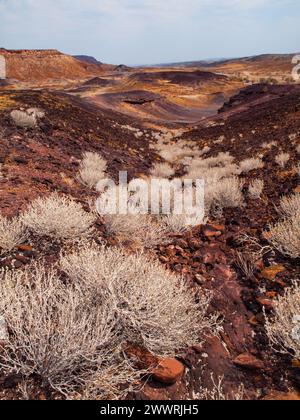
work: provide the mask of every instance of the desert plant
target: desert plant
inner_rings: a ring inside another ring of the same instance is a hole
[[[108,290],[111,296],[116,320],[122,334],[123,340],[143,346],[158,356],[173,356],[181,353],[183,349],[202,340],[208,329],[212,334],[217,324],[217,316],[207,316],[207,311],[210,300],[210,296],[201,291],[196,292],[190,289],[183,279],[165,270],[158,262],[147,259],[143,254],[127,255],[122,250],[90,247],[86,246],[70,255],[62,255],[60,264],[62,268],[75,284],[88,284],[91,290],[91,302],[97,302],[96,296],[99,295],[99,299]]]
[[[107,168],[107,163],[98,153],[87,152],[83,154],[83,158],[80,164],[79,172],[78,177],[79,181],[84,185],[90,188],[95,188],[98,182],[105,177],[105,172]]]
[[[17,218],[9,219],[5,217],[0,214],[0,250],[8,252],[12,251],[17,245],[21,245],[27,238],[27,234],[26,229],[23,223]]]
[[[167,163],[160,163],[158,164],[157,164],[152,168],[151,173],[152,177],[157,178],[169,178],[175,175],[175,170]]]
[[[40,378],[43,386],[50,386],[68,397],[74,392],[80,390],[93,376],[97,370],[106,369],[114,363],[114,358],[119,346],[118,329],[111,307],[111,303],[107,300],[96,306],[91,311],[85,300],[85,294],[80,288],[78,284],[74,287],[63,282],[53,268],[46,270],[41,264],[36,264],[23,271],[2,273],[0,285],[0,312],[5,318],[9,332],[9,338],[1,349],[0,367],[7,373],[20,373],[25,379],[35,374]]]
[[[113,234],[122,239],[129,240],[133,240],[145,248],[151,248],[165,241],[170,230],[166,224],[159,223],[159,219],[150,215],[144,215],[140,214],[136,215],[130,215],[108,214],[102,216],[108,234]]]
[[[286,153],[281,153],[275,157],[275,161],[281,168],[285,168],[290,159],[290,154]]]
[[[259,179],[254,179],[256,180],[251,181],[248,188],[249,196],[253,199],[259,199],[261,196],[263,192],[264,188],[264,181]]]
[[[284,353],[288,353],[300,360],[300,288],[299,283],[295,283],[291,288],[286,289],[284,295],[277,298],[273,303],[275,315],[274,317],[266,317],[266,330],[269,338],[276,351]]]
[[[300,221],[299,217],[295,216],[296,217],[288,218],[284,219],[276,224],[270,226],[270,231],[265,233],[268,239],[272,246],[284,255],[293,258],[298,258],[300,255]]]
[[[240,162],[240,167],[241,173],[247,173],[253,170],[263,168],[264,166],[264,164],[261,159],[257,158],[250,158]]]
[[[222,179],[216,182],[207,183],[205,191],[205,205],[208,213],[217,209],[233,208],[243,206],[242,182],[236,177]]]
[[[37,118],[35,114],[29,114],[23,111],[15,110],[13,110],[10,115],[17,127],[26,128],[34,128],[37,124]]]
[[[36,199],[30,204],[28,208],[21,216],[22,223],[32,232],[42,237],[45,236],[53,239],[57,241],[61,241],[69,239],[74,239],[88,236],[91,232],[91,227],[97,217],[92,213],[87,213],[83,208],[81,204],[75,202],[72,198],[57,193],[53,193],[46,197],[41,197]]]
[[[291,218],[296,217],[300,220],[300,194],[294,194],[290,196],[285,196],[281,199],[280,203],[279,212],[283,217],[287,218]]]

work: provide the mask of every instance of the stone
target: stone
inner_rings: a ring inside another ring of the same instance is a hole
[[[20,245],[19,247],[18,245],[18,250],[21,251],[26,251],[24,252],[28,251],[32,251],[33,249],[34,248],[30,245]]]
[[[272,300],[265,298],[261,297],[256,299],[259,304],[264,307],[268,309],[272,309],[273,308],[273,304]]]
[[[206,236],[208,238],[218,237],[222,235],[222,233],[221,231],[214,228],[213,226],[208,225],[204,227],[203,232],[204,236]]]
[[[248,353],[244,353],[240,355],[232,362],[236,365],[242,368],[248,369],[251,370],[260,370],[264,368],[264,362],[258,359],[254,356]]]
[[[263,278],[267,280],[273,281],[279,273],[285,272],[286,270],[284,266],[280,265],[275,265],[268,267],[263,270],[260,275]]]
[[[153,368],[152,374],[153,378],[159,382],[166,384],[173,384],[177,382],[177,381],[181,379],[184,373],[185,369],[182,363],[181,363],[175,359],[164,359],[160,360],[158,365],[154,370]]]
[[[298,186],[294,189],[295,194],[296,193],[300,193],[300,185]]]

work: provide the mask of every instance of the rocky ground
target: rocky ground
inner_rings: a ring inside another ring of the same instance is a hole
[[[221,215],[186,233],[172,236],[166,243],[152,251],[166,268],[186,276],[193,288],[201,287],[213,291],[214,295],[210,310],[219,312],[223,323],[223,330],[219,338],[209,338],[203,346],[189,349],[183,359],[167,361],[138,394],[131,397],[142,399],[200,399],[202,388],[212,389],[214,382],[223,377],[223,390],[229,397],[236,398],[243,384],[245,399],[299,399],[300,377],[300,363],[290,357],[278,355],[271,351],[265,331],[263,310],[271,314],[273,300],[300,275],[300,261],[286,258],[268,248],[263,254],[249,277],[240,263],[239,256],[253,246],[260,250],[269,245],[264,234],[269,224],[278,219],[276,208],[281,197],[300,189],[300,179],[295,167],[300,159],[295,147],[300,144],[300,87],[259,85],[247,88],[225,104],[217,116],[203,120],[199,126],[183,126],[181,139],[192,140],[199,149],[209,145],[210,150],[207,156],[214,156],[220,152],[228,152],[239,162],[246,158],[261,155],[265,164],[264,168],[255,170],[243,177],[245,192],[251,180],[258,178],[265,180],[265,189],[261,198],[256,200],[246,197],[244,207],[236,209],[228,209]],[[144,126],[136,120],[111,110],[105,110],[69,95],[46,91],[7,91],[0,93],[0,162],[4,176],[0,181],[0,208],[3,215],[14,216],[38,195],[54,191],[59,191],[70,195],[87,206],[87,199],[96,198],[76,181],[76,175],[82,154],[86,150],[100,153],[108,161],[108,174],[115,178],[119,170],[127,170],[130,178],[147,175],[152,165],[162,160],[149,145],[155,142],[157,131]],[[60,250],[53,247],[45,252],[42,242],[23,243],[10,254],[0,256],[0,267],[18,269],[43,256],[50,262],[54,262]],[[38,127],[29,129],[17,128],[9,117],[12,109],[26,109],[32,106],[42,108],[45,114]],[[20,398],[18,376],[6,377],[0,375],[0,395],[4,398]],[[49,390],[40,389],[37,379],[32,387],[32,398],[45,399],[56,397]],[[290,153],[290,159],[285,168],[279,167],[273,159],[282,151]],[[152,357],[142,350],[139,357],[146,365]],[[96,230],[100,239],[105,233],[100,220]],[[137,353],[139,349],[127,350]]]

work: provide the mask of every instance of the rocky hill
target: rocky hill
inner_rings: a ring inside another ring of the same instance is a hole
[[[69,55],[64,54],[56,50],[12,50],[0,49],[0,54],[4,56],[6,60],[7,72],[7,77],[21,81],[37,81],[42,82],[51,79],[82,79],[102,74],[103,70],[98,65],[79,60]]]

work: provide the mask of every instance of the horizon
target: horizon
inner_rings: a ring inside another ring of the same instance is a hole
[[[90,55],[102,62],[135,66],[189,62],[211,59],[201,57],[219,57],[223,59],[254,56],[268,54],[276,48],[277,54],[287,54],[299,50],[300,28],[298,24],[300,16],[300,3],[296,0],[220,0],[188,0],[183,4],[179,4],[174,0],[165,0],[164,4],[157,0],[102,0],[101,3],[95,0],[42,0],[0,0],[0,10],[1,20],[0,35],[1,43],[8,49],[57,49],[71,55]]]

